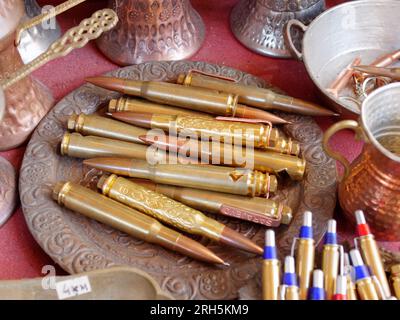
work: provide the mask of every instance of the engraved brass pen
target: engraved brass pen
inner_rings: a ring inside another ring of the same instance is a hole
[[[296,272],[299,277],[300,297],[301,300],[306,300],[308,295],[308,290],[310,286],[312,272],[314,268],[314,264],[315,244],[313,237],[312,220],[312,213],[309,211],[305,211],[303,218],[303,224],[300,230],[300,234],[298,240],[298,246],[296,258]]]
[[[160,129],[170,134],[185,132],[195,135],[197,139],[208,140],[218,140],[229,144],[248,145],[258,148],[266,149],[282,153],[296,155],[300,154],[300,147],[299,143],[289,138],[282,137],[278,130],[269,125],[239,122],[227,121],[182,115],[173,115],[127,112],[111,113],[113,118],[141,127],[152,129]]]
[[[324,243],[322,255],[322,270],[324,274],[324,282],[326,293],[327,299],[331,300],[333,295],[335,292],[336,279],[339,271],[339,245],[337,244],[336,223],[334,219],[328,220],[328,226],[327,231],[325,235]]]
[[[157,184],[151,181],[142,179],[130,179],[134,182],[156,192],[163,194],[175,200],[183,203],[190,207],[194,208],[198,210],[216,214],[219,214],[264,225],[270,227],[277,227],[281,224],[290,224],[293,216],[291,208],[279,202],[263,197],[255,197],[251,198],[246,196],[242,196],[204,190],[174,186],[163,184]]]
[[[230,92],[239,96],[239,102],[266,110],[273,109],[313,116],[329,116],[336,115],[333,111],[323,108],[313,103],[276,93],[269,89],[246,85],[212,76],[201,74],[194,72],[189,72],[187,75],[183,74],[179,75],[177,82],[186,86],[206,88],[223,92]]]
[[[299,289],[298,285],[297,276],[295,272],[295,262],[294,257],[290,256],[286,256],[284,263],[284,273],[282,281],[282,285],[280,289],[281,300],[300,300],[299,293]]]
[[[224,93],[213,90],[187,87],[176,84],[163,82],[131,80],[107,77],[96,77],[94,78],[87,78],[86,81],[103,88],[134,96],[141,97],[156,103],[165,104],[226,117],[240,117],[260,119],[272,122],[283,123],[288,123],[285,120],[270,113],[257,109],[238,104],[238,96],[228,93]]]
[[[355,269],[357,290],[359,295],[362,300],[379,300],[378,294],[374,283],[372,279],[368,268],[363,261],[360,253],[356,248],[350,251],[352,263]]]
[[[278,300],[278,291],[280,284],[280,263],[277,255],[275,243],[275,231],[268,229],[265,234],[265,243],[263,261],[262,274],[263,300]]]
[[[250,196],[263,196],[275,190],[277,186],[277,177],[248,169],[235,169],[227,167],[208,165],[159,164],[150,164],[144,160],[125,158],[96,158],[86,160],[85,159],[84,164],[97,169],[124,176],[136,178],[148,179],[154,182],[215,191]]]
[[[257,254],[262,254],[262,248],[257,245],[250,240],[239,233],[212,219],[206,216],[202,213],[183,204],[146,188],[133,182],[116,175],[108,176],[104,174],[99,181],[98,186],[102,191],[104,195],[109,197],[132,208],[140,211],[176,228],[189,233],[204,236],[214,241],[245,250]]]
[[[211,263],[221,264],[225,264],[225,262],[208,249],[199,243],[179,233],[160,224],[157,220],[99,194],[78,184],[71,182],[58,182],[54,188],[53,195],[53,199],[67,208],[83,215],[87,217],[113,227],[130,235],[144,241],[157,244],[169,249],[199,260]]]
[[[219,164],[236,167],[247,167],[264,172],[277,173],[286,172],[294,180],[301,180],[304,176],[306,165],[306,161],[298,157],[279,153],[267,150],[261,150],[249,148],[245,149],[230,147],[223,144],[219,144],[212,142],[198,141],[194,139],[187,140],[182,138],[177,138],[173,136],[153,136],[149,134],[140,138],[146,143],[151,144],[159,149],[177,153],[186,156],[196,154],[203,163],[208,163]]]
[[[371,270],[372,274],[376,276],[382,288],[385,297],[390,297],[391,293],[389,285],[384,268],[381,256],[380,257],[379,249],[373,235],[370,231],[368,224],[366,222],[363,211],[357,210],[355,213],[357,224],[358,239],[357,237],[355,242],[359,242],[362,255],[366,264],[368,265]]]

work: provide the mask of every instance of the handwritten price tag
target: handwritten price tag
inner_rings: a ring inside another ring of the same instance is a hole
[[[92,291],[89,279],[86,275],[81,277],[69,280],[67,280],[56,283],[56,289],[58,297],[59,300],[67,299],[73,297],[78,296],[89,293]]]

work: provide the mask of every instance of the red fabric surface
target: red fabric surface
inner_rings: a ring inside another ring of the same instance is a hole
[[[316,89],[309,77],[302,63],[293,60],[275,59],[260,56],[243,47],[234,37],[230,30],[229,23],[229,14],[237,0],[216,0],[212,1],[192,0],[193,5],[203,17],[206,27],[206,38],[201,50],[190,60],[197,61],[203,61],[230,66],[255,75],[286,91],[290,95],[319,103],[316,93]],[[20,207],[5,226],[0,229],[0,279],[11,279],[28,278],[41,276],[42,266],[54,263],[41,249],[30,234]],[[82,84],[85,77],[99,75],[118,67],[102,56],[93,43],[83,48],[75,51],[68,56],[48,64],[33,74],[49,87],[57,101]],[[106,1],[91,0],[63,14],[58,20],[64,30],[76,25],[84,18],[90,16],[92,12],[103,7]],[[350,161],[359,154],[362,145],[354,141],[352,131],[341,131],[332,140],[332,144],[336,150],[340,150]],[[7,159],[19,170],[26,146],[0,154]],[[343,236],[353,234],[353,227],[347,226],[338,209],[336,214]],[[324,131],[338,119],[317,118],[317,122]],[[59,4],[60,0],[52,1],[48,0],[38,2],[42,4]],[[327,2],[330,6],[343,1],[332,0]],[[58,273],[64,272],[58,269]]]

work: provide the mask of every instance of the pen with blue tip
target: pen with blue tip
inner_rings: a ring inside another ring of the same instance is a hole
[[[278,300],[278,291],[280,284],[280,263],[277,254],[276,246],[275,241],[275,232],[272,230],[267,230],[265,236],[264,258],[263,262],[262,273],[263,295],[263,300]]]

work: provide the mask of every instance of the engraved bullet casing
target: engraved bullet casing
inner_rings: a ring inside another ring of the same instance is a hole
[[[307,299],[308,290],[310,286],[312,272],[314,268],[314,259],[315,243],[313,239],[303,239],[299,239],[296,262],[296,272],[299,277],[299,292],[301,301]]]
[[[327,298],[330,301],[335,292],[336,283],[336,279],[338,274],[339,268],[339,245],[324,245],[322,256],[322,268],[324,275],[324,282]]]
[[[263,263],[262,275],[263,289],[263,300],[278,300],[278,294],[280,283],[280,263],[278,259],[272,260],[264,260]]]

